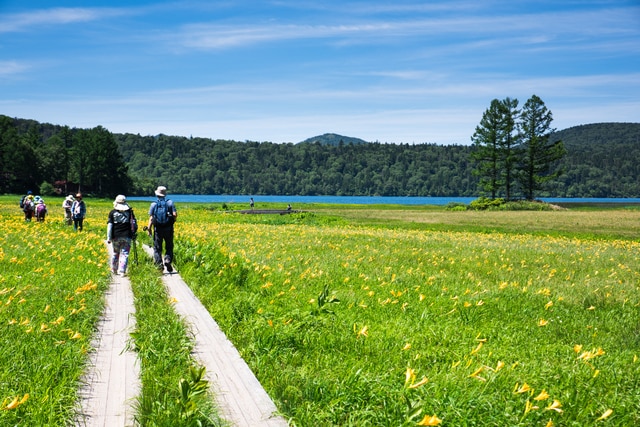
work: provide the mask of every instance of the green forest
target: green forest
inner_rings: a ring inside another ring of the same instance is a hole
[[[149,136],[111,133],[104,128],[78,129],[0,115],[0,191],[4,193],[21,193],[28,188],[65,193],[81,191],[110,196],[117,194],[142,195],[152,194],[157,185],[166,185],[173,194],[331,195],[430,196],[483,196],[478,178],[473,172],[477,166],[472,157],[473,145],[399,144],[373,143],[333,134],[318,136],[297,144],[264,142],[219,140],[204,138],[162,135]],[[559,177],[546,183],[544,188],[537,193],[537,197],[640,197],[640,123],[599,123],[573,127],[553,133],[549,139],[562,141],[567,152],[557,165],[563,172]]]

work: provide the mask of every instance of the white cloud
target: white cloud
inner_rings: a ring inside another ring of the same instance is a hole
[[[4,61],[0,60],[0,78],[5,78],[19,75],[26,71],[30,67],[24,63],[17,61]]]

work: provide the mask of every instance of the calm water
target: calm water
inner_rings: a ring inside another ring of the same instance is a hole
[[[169,198],[178,203],[244,203],[248,205],[250,196],[254,198],[256,206],[262,202],[290,204],[295,208],[295,204],[310,203],[351,204],[388,204],[411,205],[446,205],[452,202],[468,204],[477,197],[386,197],[364,196],[270,196],[258,195],[254,196],[242,195],[203,195],[169,194]],[[640,198],[543,198],[542,200],[552,203],[616,203],[629,204],[640,203]],[[132,201],[138,200],[147,201],[152,201],[156,199],[153,195],[148,197],[128,197]]]

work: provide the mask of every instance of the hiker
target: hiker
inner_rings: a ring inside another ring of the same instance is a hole
[[[74,228],[75,231],[83,231],[83,222],[86,215],[86,205],[84,201],[81,193],[77,193],[75,197],[76,200],[72,203],[72,216]]]
[[[45,221],[45,217],[48,211],[45,203],[43,199],[41,198],[40,197],[36,203],[35,214],[37,223],[38,222],[43,222]]]
[[[21,206],[23,210],[25,217],[25,221],[30,222],[32,219],[35,212],[35,206],[34,197],[30,189],[21,201]]]
[[[157,200],[151,203],[149,211],[149,219],[147,229],[150,237],[153,230],[154,250],[154,262],[161,271],[166,267],[169,273],[173,272],[172,262],[173,260],[173,250],[174,224],[177,218],[177,212],[172,200],[166,198],[167,189],[163,186],[159,186],[155,192]],[[164,241],[165,254],[162,258],[163,246]]]
[[[127,270],[129,253],[131,248],[132,239],[137,231],[137,223],[133,209],[127,204],[125,195],[118,195],[113,204],[113,209],[109,212],[107,226],[107,243],[112,244],[113,252],[110,265],[113,274],[125,275]]]
[[[250,209],[253,210],[254,208],[254,199],[252,198],[250,198]]]
[[[72,207],[73,203],[75,200],[72,195],[68,195],[65,199],[62,204],[62,206],[64,210],[64,220],[66,225],[71,225],[73,221],[72,218]]]

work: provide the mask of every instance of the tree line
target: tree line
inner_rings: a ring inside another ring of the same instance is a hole
[[[314,142],[281,144],[269,142],[235,141],[165,135],[113,134],[103,128],[77,129],[0,116],[0,156],[1,162],[0,191],[11,194],[49,186],[64,192],[82,191],[108,196],[120,193],[131,195],[150,195],[158,185],[166,185],[172,193],[205,194],[438,196],[466,196],[491,195],[490,187],[486,187],[486,175],[479,173],[480,163],[473,153],[480,147],[475,145],[397,144],[371,143],[357,144],[341,142],[329,146],[316,138]],[[562,140],[567,154],[548,164],[553,167],[539,176],[544,179],[559,170],[565,171],[534,190],[534,197],[640,197],[640,171],[636,160],[640,154],[640,124],[620,123],[601,123],[542,133],[548,143]],[[527,197],[521,179],[513,178],[510,193],[513,197]],[[501,184],[496,188],[495,197],[505,196],[507,189]]]
[[[4,193],[23,193],[30,190],[44,194],[67,194],[79,192],[90,192],[100,195],[112,195],[128,191],[133,187],[127,166],[122,156],[113,134],[101,126],[91,129],[71,129],[66,126],[55,126],[30,120],[15,119],[0,115],[0,191]]]

